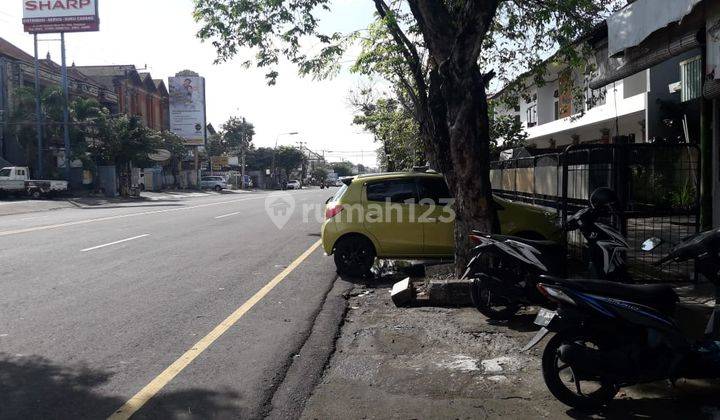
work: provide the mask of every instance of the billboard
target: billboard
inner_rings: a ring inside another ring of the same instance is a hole
[[[194,76],[169,77],[170,113],[170,125],[171,131],[185,139],[187,145],[191,145],[200,146],[205,144],[206,121],[205,112],[205,78]]]
[[[23,23],[25,32],[34,33],[84,32],[91,31],[99,31],[98,0],[22,0],[23,6]]]

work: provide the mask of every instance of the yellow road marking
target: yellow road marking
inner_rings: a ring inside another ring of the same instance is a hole
[[[142,212],[97,218],[57,224],[40,226],[8,231],[0,231],[0,237],[60,228],[93,223],[134,217],[146,215],[151,215],[202,208],[226,204],[236,203],[246,201],[264,199],[271,197],[281,195],[279,194],[274,194],[228,201],[210,203],[193,206],[168,209]]]
[[[321,240],[314,244],[241,306],[181,356],[109,417],[108,420],[115,420],[128,419],[142,407],[195,359],[236,323],[243,316],[259,302],[317,249],[321,245]]]

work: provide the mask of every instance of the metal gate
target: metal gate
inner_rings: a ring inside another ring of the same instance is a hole
[[[631,272],[640,281],[660,278],[666,281],[684,281],[697,279],[693,262],[665,266],[661,271],[651,265],[682,238],[699,232],[700,186],[699,150],[697,146],[686,144],[645,144],[611,144],[573,145],[562,151],[525,158],[493,162],[491,168],[491,178],[495,194],[509,199],[522,201],[555,210],[563,222],[576,211],[587,205],[590,194],[597,188],[610,187],[616,191],[620,199],[620,213],[609,221],[627,236],[631,248],[627,255]],[[577,232],[571,232],[566,239],[569,254],[580,259],[585,259],[583,237]],[[640,244],[650,236],[662,237],[665,244],[651,253],[640,252]]]

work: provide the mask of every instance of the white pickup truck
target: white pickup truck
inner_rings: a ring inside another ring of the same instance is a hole
[[[7,194],[26,194],[34,198],[38,198],[44,195],[51,195],[58,192],[66,191],[68,187],[67,181],[43,180],[29,180],[30,174],[28,167],[5,167],[0,170],[0,195]]]

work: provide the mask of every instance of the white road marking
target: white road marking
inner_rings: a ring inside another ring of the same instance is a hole
[[[232,213],[215,217],[215,219],[222,219],[224,218],[233,216],[241,214],[241,212],[235,212],[233,213]]]
[[[150,236],[150,234],[145,234],[117,241],[101,245],[81,250],[80,252],[86,252],[99,249],[118,244],[138,239],[145,237]]]

